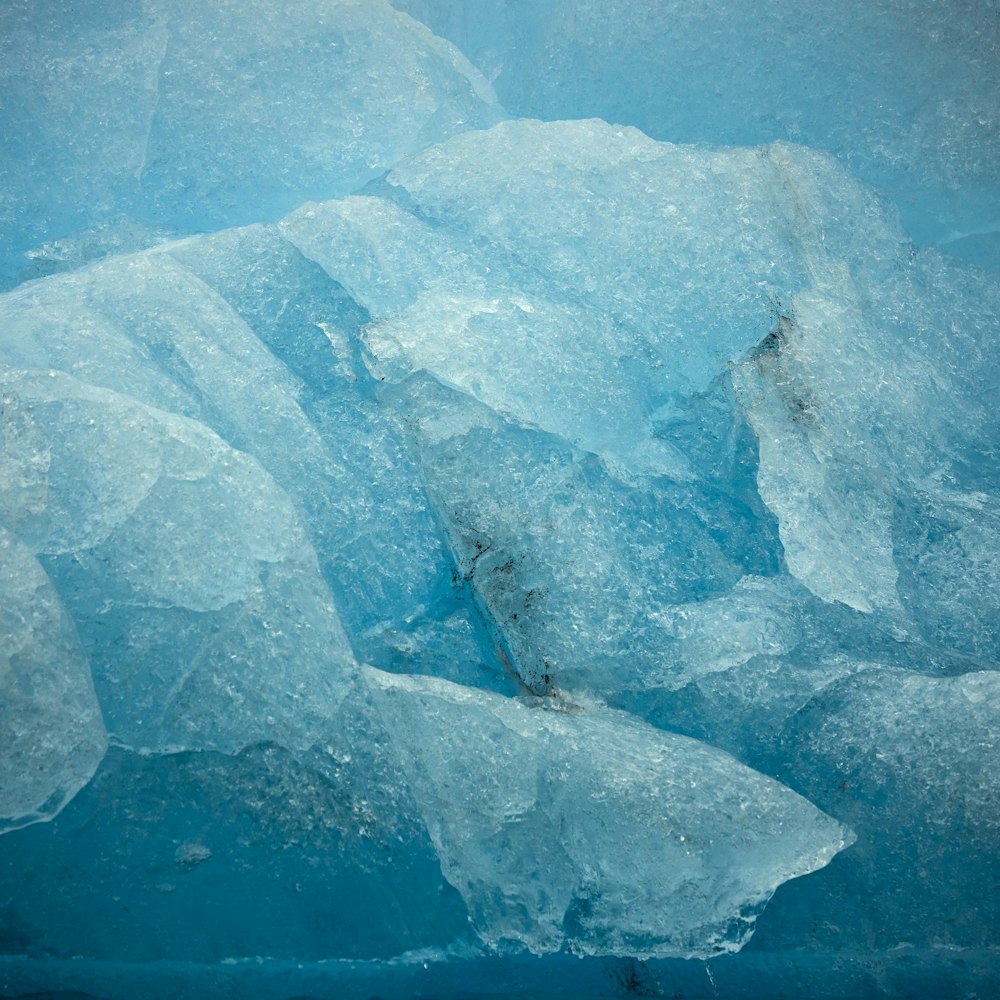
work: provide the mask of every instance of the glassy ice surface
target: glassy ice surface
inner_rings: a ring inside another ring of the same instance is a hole
[[[3,15],[0,391],[0,995],[409,997],[481,994],[833,996],[988,996],[1000,989],[997,749],[1000,562],[997,344],[1000,280],[988,267],[996,207],[995,12],[972,3],[911,19],[905,4],[794,12],[775,2],[718,16],[688,4],[548,5],[399,2],[451,41],[382,1],[193,6],[159,1],[136,8],[8,4]]]

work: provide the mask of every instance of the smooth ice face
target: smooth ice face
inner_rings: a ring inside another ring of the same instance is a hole
[[[0,510],[4,521],[42,560],[75,621],[87,649],[109,730],[122,742],[146,750],[196,748],[232,751],[264,738],[299,747],[314,743],[316,724],[330,717],[353,659],[329,593],[291,504],[256,461],[231,449],[201,425],[59,373],[7,371],[2,380],[6,409],[16,414],[16,433],[5,435]]]
[[[499,115],[490,86],[452,45],[381,0],[291,3],[161,0],[139,6],[123,3],[75,6],[71,13],[58,4],[7,3],[0,17],[0,88],[5,96],[0,126],[5,138],[0,170],[5,197],[0,213],[0,232],[9,251],[0,262],[0,287],[114,250],[129,250],[153,242],[164,233],[200,231],[277,218],[305,199],[346,194],[408,154],[465,128],[492,124]],[[99,231],[81,239],[64,239],[94,228]]]
[[[45,572],[28,549],[0,527],[0,685],[0,729],[3,733],[3,752],[0,756],[0,834],[39,820],[49,820],[89,781],[105,753],[107,738],[89,670],[72,623]]]
[[[149,755],[113,747],[90,782],[54,822],[7,834],[0,842],[0,927],[31,928],[31,948],[62,959],[81,955],[109,963],[184,962],[216,969],[250,954],[305,963],[332,958],[383,959],[473,938],[462,897],[442,877],[436,855],[397,766],[377,768],[379,753],[370,729],[353,734],[351,753],[293,752],[268,742],[231,755],[204,751]]]
[[[700,957],[737,950],[750,935],[756,916],[780,883],[823,866],[854,838],[847,830],[783,786],[747,768],[724,753],[609,710],[504,698],[435,679],[391,675],[368,669],[365,674],[375,711],[387,728],[449,880],[465,898],[475,930],[492,947],[519,942],[535,953],[567,948],[578,953]]]

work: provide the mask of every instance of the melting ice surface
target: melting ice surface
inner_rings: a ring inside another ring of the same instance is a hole
[[[381,0],[191,5],[159,0],[138,6],[7,5],[3,18],[3,285],[0,301],[0,994],[79,990],[99,997],[172,996],[179,987],[271,997],[496,993],[529,985],[561,994],[828,995],[834,971],[843,994],[986,994],[998,986],[1000,547],[996,349],[1000,277],[941,249],[936,225],[995,199],[988,54],[997,55],[997,24],[956,18],[943,45],[978,55],[947,86],[974,97],[965,110],[923,109],[929,149],[910,188],[875,169],[872,148],[908,156],[898,128],[857,108],[834,129],[803,93],[798,107],[762,88],[752,130],[692,136],[647,94],[560,74],[610,57],[585,5],[565,31],[562,9],[401,2],[475,58]],[[936,167],[960,127],[969,140],[943,201]],[[843,72],[843,38],[793,27]],[[875,5],[880,30],[906,52],[920,41],[895,29],[895,7]],[[593,117],[544,121],[514,113],[596,115],[610,108],[658,136]],[[682,33],[711,69],[740,12],[705,45]],[[930,84],[894,80],[888,117]],[[618,6],[607,37],[630,32],[640,5]],[[764,127],[770,113],[815,149]],[[665,45],[656,17],[640,37]],[[863,92],[871,70],[847,75]]]

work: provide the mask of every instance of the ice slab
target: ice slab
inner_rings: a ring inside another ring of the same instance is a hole
[[[908,229],[918,242],[947,241],[952,250],[996,263],[1000,148],[997,95],[1000,91],[1000,29],[991,0],[928,7],[916,18],[908,6],[889,0],[848,0],[829,10],[778,0],[728,3],[723,10],[692,0],[670,0],[652,7],[641,0],[614,4],[557,0],[542,5],[510,0],[485,6],[473,0],[395,0],[396,4],[456,43],[492,81],[510,114],[551,119],[601,118],[637,127],[657,139],[677,142],[748,145],[785,139],[831,152],[869,183],[885,190],[902,209]],[[991,250],[962,246],[955,237],[986,230]]]
[[[990,274],[954,264],[932,249],[914,255],[893,244],[888,224],[870,213],[866,237],[834,253],[822,222],[805,248],[812,278],[810,287],[794,295],[772,341],[753,353],[735,370],[737,389],[760,444],[760,495],[778,517],[788,567],[819,596],[868,611],[877,607],[896,619],[903,633],[930,636],[927,613],[950,642],[981,650],[995,647],[994,615],[971,592],[967,601],[954,601],[945,579],[975,579],[977,593],[990,592],[996,571],[996,514],[990,498],[995,488],[994,464],[980,457],[996,450],[1000,429],[990,398],[994,385],[991,317],[1000,303],[1000,283]],[[785,164],[789,185],[808,204],[829,197],[816,189],[817,180],[789,158]],[[941,544],[931,524],[937,519],[969,539],[963,549]],[[924,551],[927,572],[914,566],[915,551]],[[858,216],[862,206],[845,202],[844,215]]]
[[[436,671],[460,680],[498,670],[493,650],[479,641],[475,617],[450,583],[450,558],[400,429],[374,398],[372,382],[359,357],[358,332],[369,316],[344,289],[269,226],[255,226],[164,245],[156,251],[103,261],[83,271],[32,284],[0,298],[6,335],[0,347],[0,360],[13,367],[66,371],[89,383],[203,423],[232,447],[257,459],[293,503],[358,657],[384,667]]]
[[[602,708],[559,705],[552,699],[510,699],[432,678],[407,677],[367,669],[364,674],[377,715],[387,727],[447,877],[465,898],[473,925],[485,943],[498,948],[518,944],[538,953],[567,949],[583,954],[702,957],[738,949],[751,933],[757,914],[780,883],[821,867],[854,838],[849,831],[782,786],[705,744],[652,728],[627,715]]]
[[[17,416],[16,433],[5,435],[0,506],[4,521],[42,561],[75,622],[87,650],[109,731],[120,741],[141,749],[196,748],[232,751],[264,738],[306,747],[315,740],[315,726],[338,704],[344,674],[355,662],[313,552],[287,497],[254,459],[233,450],[202,425],[59,373],[8,370],[3,377],[4,399]]]
[[[57,4],[6,3],[0,23],[0,86],[5,96],[0,128],[6,136],[0,166],[5,194],[0,220],[6,252],[0,267],[2,288],[103,249],[166,232],[196,232],[277,218],[306,198],[342,196],[385,170],[400,157],[466,128],[492,124],[499,114],[490,85],[454,47],[381,0],[368,2],[297,0],[277,6],[264,0],[235,5],[220,0],[194,6],[181,0],[157,0],[139,7],[126,3],[79,5],[69,13]],[[93,228],[99,232],[84,241],[63,239]]]
[[[5,530],[0,527],[0,728],[3,733],[3,753],[0,757],[0,833],[55,816],[93,775],[106,751],[107,737],[87,662],[71,622],[53,586],[31,551]],[[5,395],[5,422],[8,418],[9,398]]]
[[[780,174],[772,167],[768,149],[707,150],[654,142],[640,132],[599,121],[557,122],[510,121],[483,133],[467,133],[427,151],[393,170],[387,179],[425,219],[472,237],[498,255],[509,255],[521,266],[543,276],[549,293],[605,314],[607,340],[621,339],[616,352],[608,343],[603,351],[624,365],[640,342],[660,363],[655,375],[664,393],[682,395],[704,390],[726,364],[769,332],[781,293],[803,280],[795,248],[787,239],[788,211]],[[558,385],[559,373],[542,358],[541,374]]]

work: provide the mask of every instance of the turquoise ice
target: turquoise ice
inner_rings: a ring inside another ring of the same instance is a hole
[[[220,988],[257,995],[443,996],[519,988],[581,993],[815,995],[831,985],[856,996],[988,994],[997,980],[996,666],[1000,648],[1000,529],[996,349],[1000,283],[992,264],[995,28],[975,4],[902,26],[906,4],[790,12],[778,1],[716,21],[690,3],[615,5],[552,5],[352,2],[188,6],[154,0],[137,8],[10,4],[3,18],[0,355],[0,983],[13,996],[63,989],[108,998]]]

